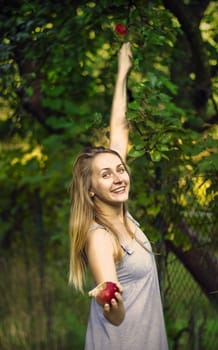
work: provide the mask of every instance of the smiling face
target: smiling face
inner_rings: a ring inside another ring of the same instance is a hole
[[[120,158],[116,155],[112,153],[99,153],[93,160],[92,164],[91,191],[95,194],[94,199],[99,202],[103,204],[113,205],[119,205],[127,200],[128,198],[130,184],[130,180],[129,175],[125,167]]]

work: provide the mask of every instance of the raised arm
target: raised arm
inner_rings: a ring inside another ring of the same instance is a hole
[[[132,55],[131,52],[130,43],[124,43],[121,48],[118,55],[118,69],[112,105],[110,121],[110,148],[118,152],[125,162],[127,152],[128,142],[128,134],[129,132],[128,127],[128,123],[126,119],[127,94],[126,90],[127,84],[127,76],[130,69],[132,65],[131,60]]]

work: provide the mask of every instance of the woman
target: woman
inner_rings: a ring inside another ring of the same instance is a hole
[[[78,157],[74,165],[71,193],[72,208],[70,226],[71,245],[70,280],[78,290],[82,290],[86,266],[90,267],[96,286],[106,281],[114,281],[119,288],[111,302],[103,305],[99,305],[95,297],[95,288],[88,293],[92,298],[90,314],[86,338],[85,350],[168,350],[157,275],[154,257],[148,240],[140,229],[138,224],[127,211],[125,204],[128,198],[130,183],[129,173],[125,164],[128,142],[128,124],[126,118],[126,88],[127,76],[131,66],[131,50],[129,42],[122,45],[118,58],[118,69],[110,121],[110,144],[108,149],[95,147],[84,150]]]

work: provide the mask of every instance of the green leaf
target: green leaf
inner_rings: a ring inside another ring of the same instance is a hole
[[[132,147],[129,152],[128,154],[130,157],[137,158],[142,156],[145,155],[145,150],[143,149],[137,149],[134,147]]]
[[[151,158],[153,162],[159,162],[161,160],[162,156],[161,152],[160,152],[156,150],[152,150],[148,153],[150,153]]]
[[[168,146],[165,144],[158,144],[157,147],[158,151],[162,152],[166,152],[170,150]]]
[[[137,101],[133,101],[133,102],[128,103],[128,108],[131,110],[135,111],[139,111],[140,107],[139,103]]]

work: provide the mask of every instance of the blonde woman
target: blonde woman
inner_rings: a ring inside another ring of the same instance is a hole
[[[72,204],[70,226],[71,247],[70,264],[70,282],[78,289],[82,291],[86,269],[88,265],[92,273],[95,286],[99,286],[106,281],[113,281],[119,289],[115,294],[110,303],[100,304],[96,299],[96,288],[89,292],[92,299],[86,338],[85,350],[168,350],[156,268],[155,262],[148,239],[140,229],[139,225],[128,212],[125,204],[128,198],[130,186],[130,179],[128,170],[125,163],[128,143],[128,123],[126,119],[126,87],[128,73],[131,67],[131,49],[129,43],[123,43],[118,56],[118,70],[112,106],[110,122],[110,139],[109,148],[97,147],[89,148],[80,153],[74,164],[73,177],[71,188],[71,200]]]

